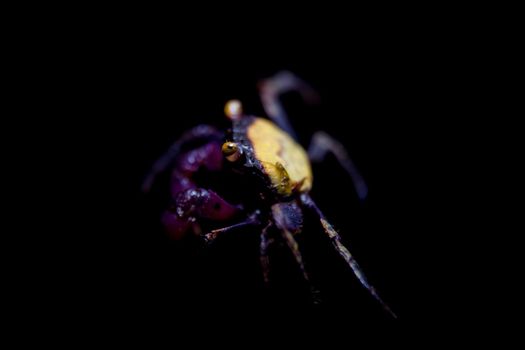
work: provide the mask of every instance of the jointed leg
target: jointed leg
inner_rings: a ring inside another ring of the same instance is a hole
[[[262,231],[260,237],[260,259],[263,276],[265,284],[268,285],[269,283],[269,263],[268,248],[272,241],[268,235],[268,230],[273,224],[271,221]]]
[[[286,71],[282,71],[270,78],[263,80],[259,85],[260,95],[263,106],[267,115],[282,129],[296,139],[298,138],[289,121],[286,113],[279,99],[280,95],[292,91],[298,91],[307,103],[315,103],[320,99],[317,93],[312,87],[290,72]]]
[[[308,274],[305,268],[300,250],[297,242],[293,236],[286,228],[281,229],[282,236],[286,242],[292,253],[302,273],[303,277],[308,284],[309,285],[311,297],[314,304],[319,304],[321,301],[319,296],[319,292],[312,284]]]
[[[330,152],[335,156],[338,161],[350,176],[353,182],[356,191],[359,198],[363,201],[366,197],[368,192],[368,188],[365,182],[349,156],[344,146],[338,141],[326,133],[321,131],[314,134],[308,150],[309,157],[312,162],[319,162],[323,161],[327,153]]]
[[[219,234],[241,227],[249,226],[258,225],[260,224],[258,216],[259,216],[259,212],[256,211],[256,212],[250,215],[245,221],[226,227],[218,229],[213,230],[208,233],[204,235],[204,239],[209,243],[213,242]]]
[[[310,282],[310,279],[305,269],[301,253],[297,242],[293,236],[287,229],[283,228],[279,231],[281,231],[282,236],[293,255],[298,265],[299,266],[304,278],[307,282]]]
[[[296,202],[290,202],[288,203],[278,203],[272,206],[272,215],[276,226],[281,233],[281,235],[289,248],[297,264],[298,265],[305,280],[309,285],[313,303],[316,304],[320,302],[318,292],[313,286],[304,265],[302,255],[300,251],[299,246],[292,233],[300,233],[302,226],[302,210]]]
[[[383,308],[395,318],[397,317],[385,302],[380,298],[375,289],[368,281],[363,271],[358,264],[355,259],[349,251],[343,244],[340,236],[337,232],[327,220],[321,211],[313,201],[308,194],[302,194],[301,199],[306,206],[314,210],[319,217],[324,230],[330,239],[335,249],[339,254],[347,263],[349,265],[353,272],[360,282],[369,292],[383,307]]]

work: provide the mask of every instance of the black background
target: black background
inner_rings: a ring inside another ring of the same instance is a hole
[[[315,30],[286,29],[244,37],[234,28],[232,32],[197,35],[188,27],[174,30],[152,27],[130,30],[118,28],[93,36],[89,31],[60,41],[50,52],[51,62],[41,63],[43,70],[42,86],[51,79],[50,117],[43,124],[55,131],[47,135],[58,140],[49,151],[55,154],[61,174],[53,179],[52,191],[66,194],[58,211],[64,231],[55,258],[56,280],[69,286],[52,296],[67,303],[68,314],[89,318],[110,328],[119,324],[130,330],[157,323],[201,329],[214,326],[228,328],[226,315],[247,324],[258,318],[281,325],[304,325],[345,332],[348,324],[396,325],[356,282],[351,272],[331,249],[319,228],[312,223],[299,238],[305,258],[324,303],[311,307],[296,269],[285,253],[276,251],[274,269],[276,277],[270,292],[264,289],[257,257],[257,232],[239,230],[228,235],[209,250],[202,249],[197,241],[169,242],[159,231],[155,200],[140,193],[140,184],[153,161],[186,129],[200,123],[226,125],[222,106],[231,97],[243,101],[245,112],[263,115],[256,88],[257,81],[287,68],[318,89],[323,102],[316,106],[306,106],[296,94],[287,95],[282,98],[304,146],[313,132],[323,129],[343,142],[369,185],[369,198],[360,205],[345,175],[331,157],[324,166],[316,166],[312,196],[341,233],[379,293],[399,316],[398,325],[442,312],[441,291],[447,268],[442,262],[440,247],[450,238],[443,230],[443,219],[454,214],[441,201],[448,195],[444,180],[449,176],[440,152],[450,120],[443,116],[456,92],[443,87],[458,64],[452,52],[440,50],[439,41],[429,33],[420,33],[414,28],[392,30],[371,26],[358,28],[336,28],[331,35]],[[62,43],[71,43],[64,52]]]

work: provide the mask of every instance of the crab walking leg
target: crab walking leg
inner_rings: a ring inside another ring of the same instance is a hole
[[[260,259],[263,276],[265,285],[269,285],[269,262],[268,249],[272,241],[268,235],[268,229],[274,224],[270,221],[267,226],[261,231],[260,240]]]
[[[318,304],[320,302],[318,290],[314,288],[310,280],[310,278],[305,268],[300,250],[298,244],[293,235],[293,233],[299,233],[302,228],[302,223],[303,217],[302,210],[296,201],[286,202],[274,204],[272,207],[272,215],[276,226],[281,233],[281,235],[292,253],[300,269],[305,280],[309,284],[311,296],[314,304]]]
[[[308,284],[313,304],[317,304],[320,303],[319,292],[312,284],[309,276],[305,268],[303,261],[302,255],[299,249],[298,243],[290,232],[287,229],[283,228],[280,231],[282,235],[293,255],[302,273],[303,277]]]
[[[208,233],[204,236],[204,239],[209,243],[213,242],[217,237],[220,234],[240,227],[251,226],[259,225],[260,223],[258,217],[260,213],[257,210],[256,212],[248,216],[248,217],[245,221],[226,227],[218,229],[213,230]]]
[[[327,220],[322,212],[308,194],[301,195],[301,199],[304,205],[314,210],[319,217],[324,230],[330,239],[335,249],[351,268],[354,274],[360,282],[369,292],[382,306],[385,310],[395,318],[397,317],[387,304],[381,299],[373,286],[371,286],[363,271],[353,256],[341,241],[341,237],[333,227]]]
[[[148,175],[146,177],[142,185],[142,191],[146,193],[150,191],[153,184],[157,176],[168,168],[181,152],[182,147],[189,142],[197,140],[211,140],[215,139],[220,141],[222,137],[222,133],[212,126],[206,125],[199,125],[186,132],[174,143],[170,147],[163,156],[158,159],[154,164]]]
[[[308,150],[308,154],[312,162],[319,162],[323,161],[327,153],[330,152],[334,155],[340,164],[350,176],[359,199],[364,200],[368,193],[368,188],[363,178],[352,161],[343,145],[339,141],[322,131],[314,133]]]
[[[226,227],[220,229],[216,229],[211,231],[204,236],[204,238],[207,243],[211,243],[212,242],[216,239],[219,234],[230,231],[234,229],[247,226],[254,225],[254,223],[253,222],[248,220],[243,222]]]
[[[304,278],[306,281],[310,282],[310,280],[305,268],[304,265],[301,252],[300,253],[299,247],[297,242],[293,236],[287,229],[283,228],[281,228],[282,237],[283,237],[287,245],[291,251],[296,261],[300,268]]]
[[[302,230],[303,218],[302,211],[296,201],[287,202],[277,203],[272,206],[272,216],[276,226],[281,232],[283,238],[293,254],[295,259],[301,270],[306,281],[309,281],[309,278],[304,267],[302,256],[299,249],[297,241],[294,238],[292,232],[298,233]]]
[[[279,99],[280,95],[292,91],[298,91],[306,102],[311,104],[319,102],[319,96],[315,90],[308,84],[290,72],[286,71],[282,71],[269,78],[261,81],[258,86],[261,100],[267,116],[273,120],[278,126],[297,140],[297,136]]]

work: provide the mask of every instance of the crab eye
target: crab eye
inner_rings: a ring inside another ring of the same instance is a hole
[[[236,162],[234,161],[238,160],[241,155],[241,150],[236,143],[232,142],[227,142],[223,144],[222,148],[222,152],[226,159],[231,162]]]

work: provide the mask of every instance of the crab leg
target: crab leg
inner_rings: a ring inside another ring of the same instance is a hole
[[[260,240],[260,260],[265,284],[268,285],[269,283],[269,276],[270,266],[269,262],[268,249],[272,241],[268,235],[268,229],[274,224],[270,221],[267,226],[261,231]]]
[[[204,236],[205,240],[209,243],[210,243],[217,238],[216,237],[220,234],[240,227],[258,225],[260,224],[258,217],[259,213],[257,210],[256,212],[248,216],[248,218],[244,221],[233,225],[218,229],[213,230],[208,233]]]
[[[319,102],[319,97],[316,91],[308,84],[290,72],[288,71],[281,71],[273,76],[260,82],[258,86],[262,103],[266,113],[278,126],[290,135],[297,140],[297,136],[279,99],[282,94],[293,91],[298,91],[306,102],[311,104]]]
[[[330,152],[334,155],[343,168],[350,176],[357,194],[360,200],[364,200],[366,197],[368,192],[368,188],[363,178],[349,156],[345,148],[340,142],[323,131],[319,131],[314,134],[311,141],[308,151],[309,158],[313,162],[319,162],[323,161],[327,153]]]
[[[310,279],[307,273],[303,262],[302,255],[299,249],[298,243],[297,242],[293,236],[289,231],[285,229],[281,229],[282,236],[284,239],[287,245],[291,251],[298,265],[299,266],[304,278],[307,282],[310,282]]]
[[[299,233],[302,228],[302,211],[295,201],[287,203],[278,203],[272,206],[272,213],[275,224],[293,255],[296,262],[300,269],[304,279],[310,287],[310,290],[313,302],[316,304],[320,302],[318,294],[320,293],[314,288],[304,265],[303,259],[297,242],[294,237],[292,232]]]
[[[397,317],[387,304],[380,298],[374,287],[370,284],[361,268],[353,256],[345,246],[343,245],[341,237],[339,234],[327,220],[322,212],[308,194],[303,194],[301,197],[303,204],[307,207],[314,210],[320,218],[320,221],[325,232],[330,239],[335,249],[350,267],[362,286],[367,289],[372,296],[380,303],[385,310],[395,318]]]

